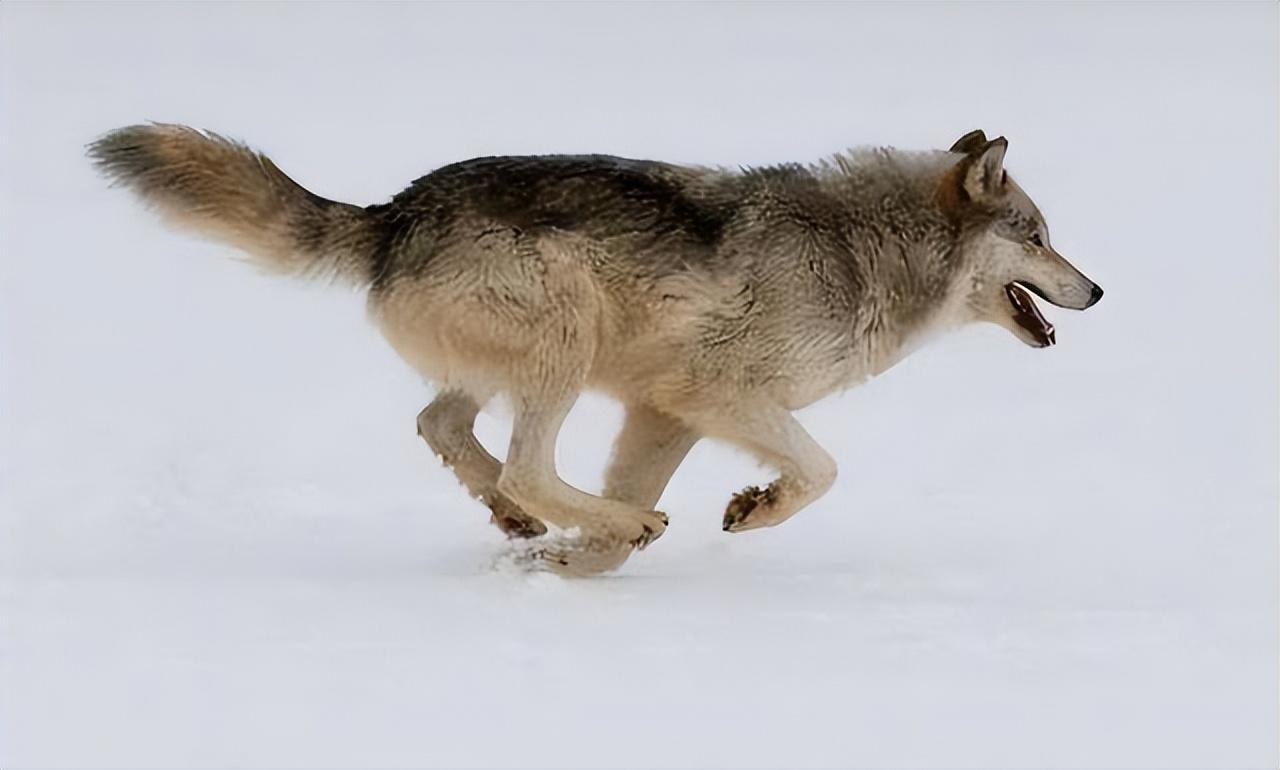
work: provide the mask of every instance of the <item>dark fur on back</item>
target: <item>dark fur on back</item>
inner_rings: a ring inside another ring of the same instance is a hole
[[[376,256],[380,262],[377,285],[420,270],[437,249],[449,247],[457,239],[473,239],[495,228],[509,228],[516,236],[534,236],[550,232],[573,233],[603,244],[614,244],[623,252],[646,251],[655,247],[679,253],[710,253],[715,249],[737,206],[723,186],[705,183],[701,172],[668,164],[603,155],[483,157],[449,165],[420,178],[386,204],[368,208],[387,227],[385,252]]]

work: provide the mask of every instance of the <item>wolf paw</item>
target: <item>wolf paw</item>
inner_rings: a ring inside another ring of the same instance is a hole
[[[501,563],[513,566],[524,571],[549,571],[564,577],[578,578],[594,576],[617,568],[622,565],[635,549],[629,543],[620,543],[615,540],[601,541],[584,538],[578,529],[561,530],[552,527],[546,535],[531,539],[510,541],[509,549],[501,559]]]
[[[547,548],[537,552],[536,556],[542,568],[547,569],[563,577],[578,578],[590,577],[614,570],[621,566],[633,552],[634,548],[625,545],[607,550],[592,550]]]
[[[548,528],[542,521],[526,513],[516,504],[504,495],[498,494],[489,499],[484,501],[492,513],[490,521],[511,538],[529,539],[546,534]]]
[[[635,524],[639,529],[638,533],[632,528],[625,540],[634,550],[643,550],[649,545],[663,535],[669,523],[668,515],[659,511],[645,511],[633,517]]]
[[[749,486],[733,496],[727,506],[723,518],[723,530],[729,532],[738,532],[771,525],[777,522],[770,515],[777,499],[775,485],[771,484],[764,488]]]

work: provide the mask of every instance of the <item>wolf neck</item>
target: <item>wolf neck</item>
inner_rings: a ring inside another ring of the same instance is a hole
[[[857,376],[875,376],[894,365],[935,335],[953,326],[958,322],[960,293],[952,290],[960,278],[961,266],[957,250],[959,231],[938,205],[936,192],[943,177],[956,165],[956,155],[943,152],[907,153],[890,150],[853,150],[812,168],[816,179],[847,213],[850,229],[850,258],[857,282],[852,320],[854,346],[861,364]]]

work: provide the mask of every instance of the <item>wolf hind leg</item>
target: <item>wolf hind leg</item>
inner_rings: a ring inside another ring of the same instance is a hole
[[[492,511],[491,522],[510,537],[529,538],[544,534],[547,528],[541,521],[529,515],[497,488],[502,466],[500,462],[486,451],[474,434],[474,421],[482,405],[480,400],[461,390],[449,389],[440,392],[432,402],[420,412],[417,419],[418,433],[456,476],[471,495],[485,504]]]
[[[762,462],[781,471],[779,477],[764,488],[751,486],[735,494],[725,508],[722,528],[730,533],[778,525],[827,492],[833,484],[837,473],[836,464],[829,454],[814,440],[789,411],[775,404],[746,402],[729,407],[680,415],[688,422],[707,435],[724,439],[746,450]]]
[[[699,434],[683,422],[648,405],[635,403],[628,405],[624,425],[615,442],[612,456],[607,469],[603,496],[651,509],[657,503],[675,471],[699,438]]]
[[[544,360],[538,383],[512,395],[516,410],[507,462],[503,465],[497,488],[530,514],[572,533],[548,544],[538,555],[553,569],[565,575],[580,576],[607,571],[621,565],[634,549],[645,547],[665,531],[667,520],[665,514],[630,503],[587,494],[567,484],[557,475],[554,456],[557,436],[565,418],[576,400],[582,377],[577,372],[559,382],[552,382],[554,367]]]

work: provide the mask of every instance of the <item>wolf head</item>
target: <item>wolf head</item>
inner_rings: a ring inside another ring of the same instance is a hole
[[[964,135],[950,149],[963,157],[942,177],[937,198],[945,214],[960,227],[959,249],[962,261],[963,320],[995,322],[1032,347],[1046,347],[1055,343],[1055,329],[1043,317],[1032,298],[1032,293],[1059,307],[1082,310],[1092,306],[1102,297],[1102,289],[1078,270],[1051,246],[1047,225],[1035,204],[1003,169],[1007,142],[1002,136],[989,141],[980,129]]]

